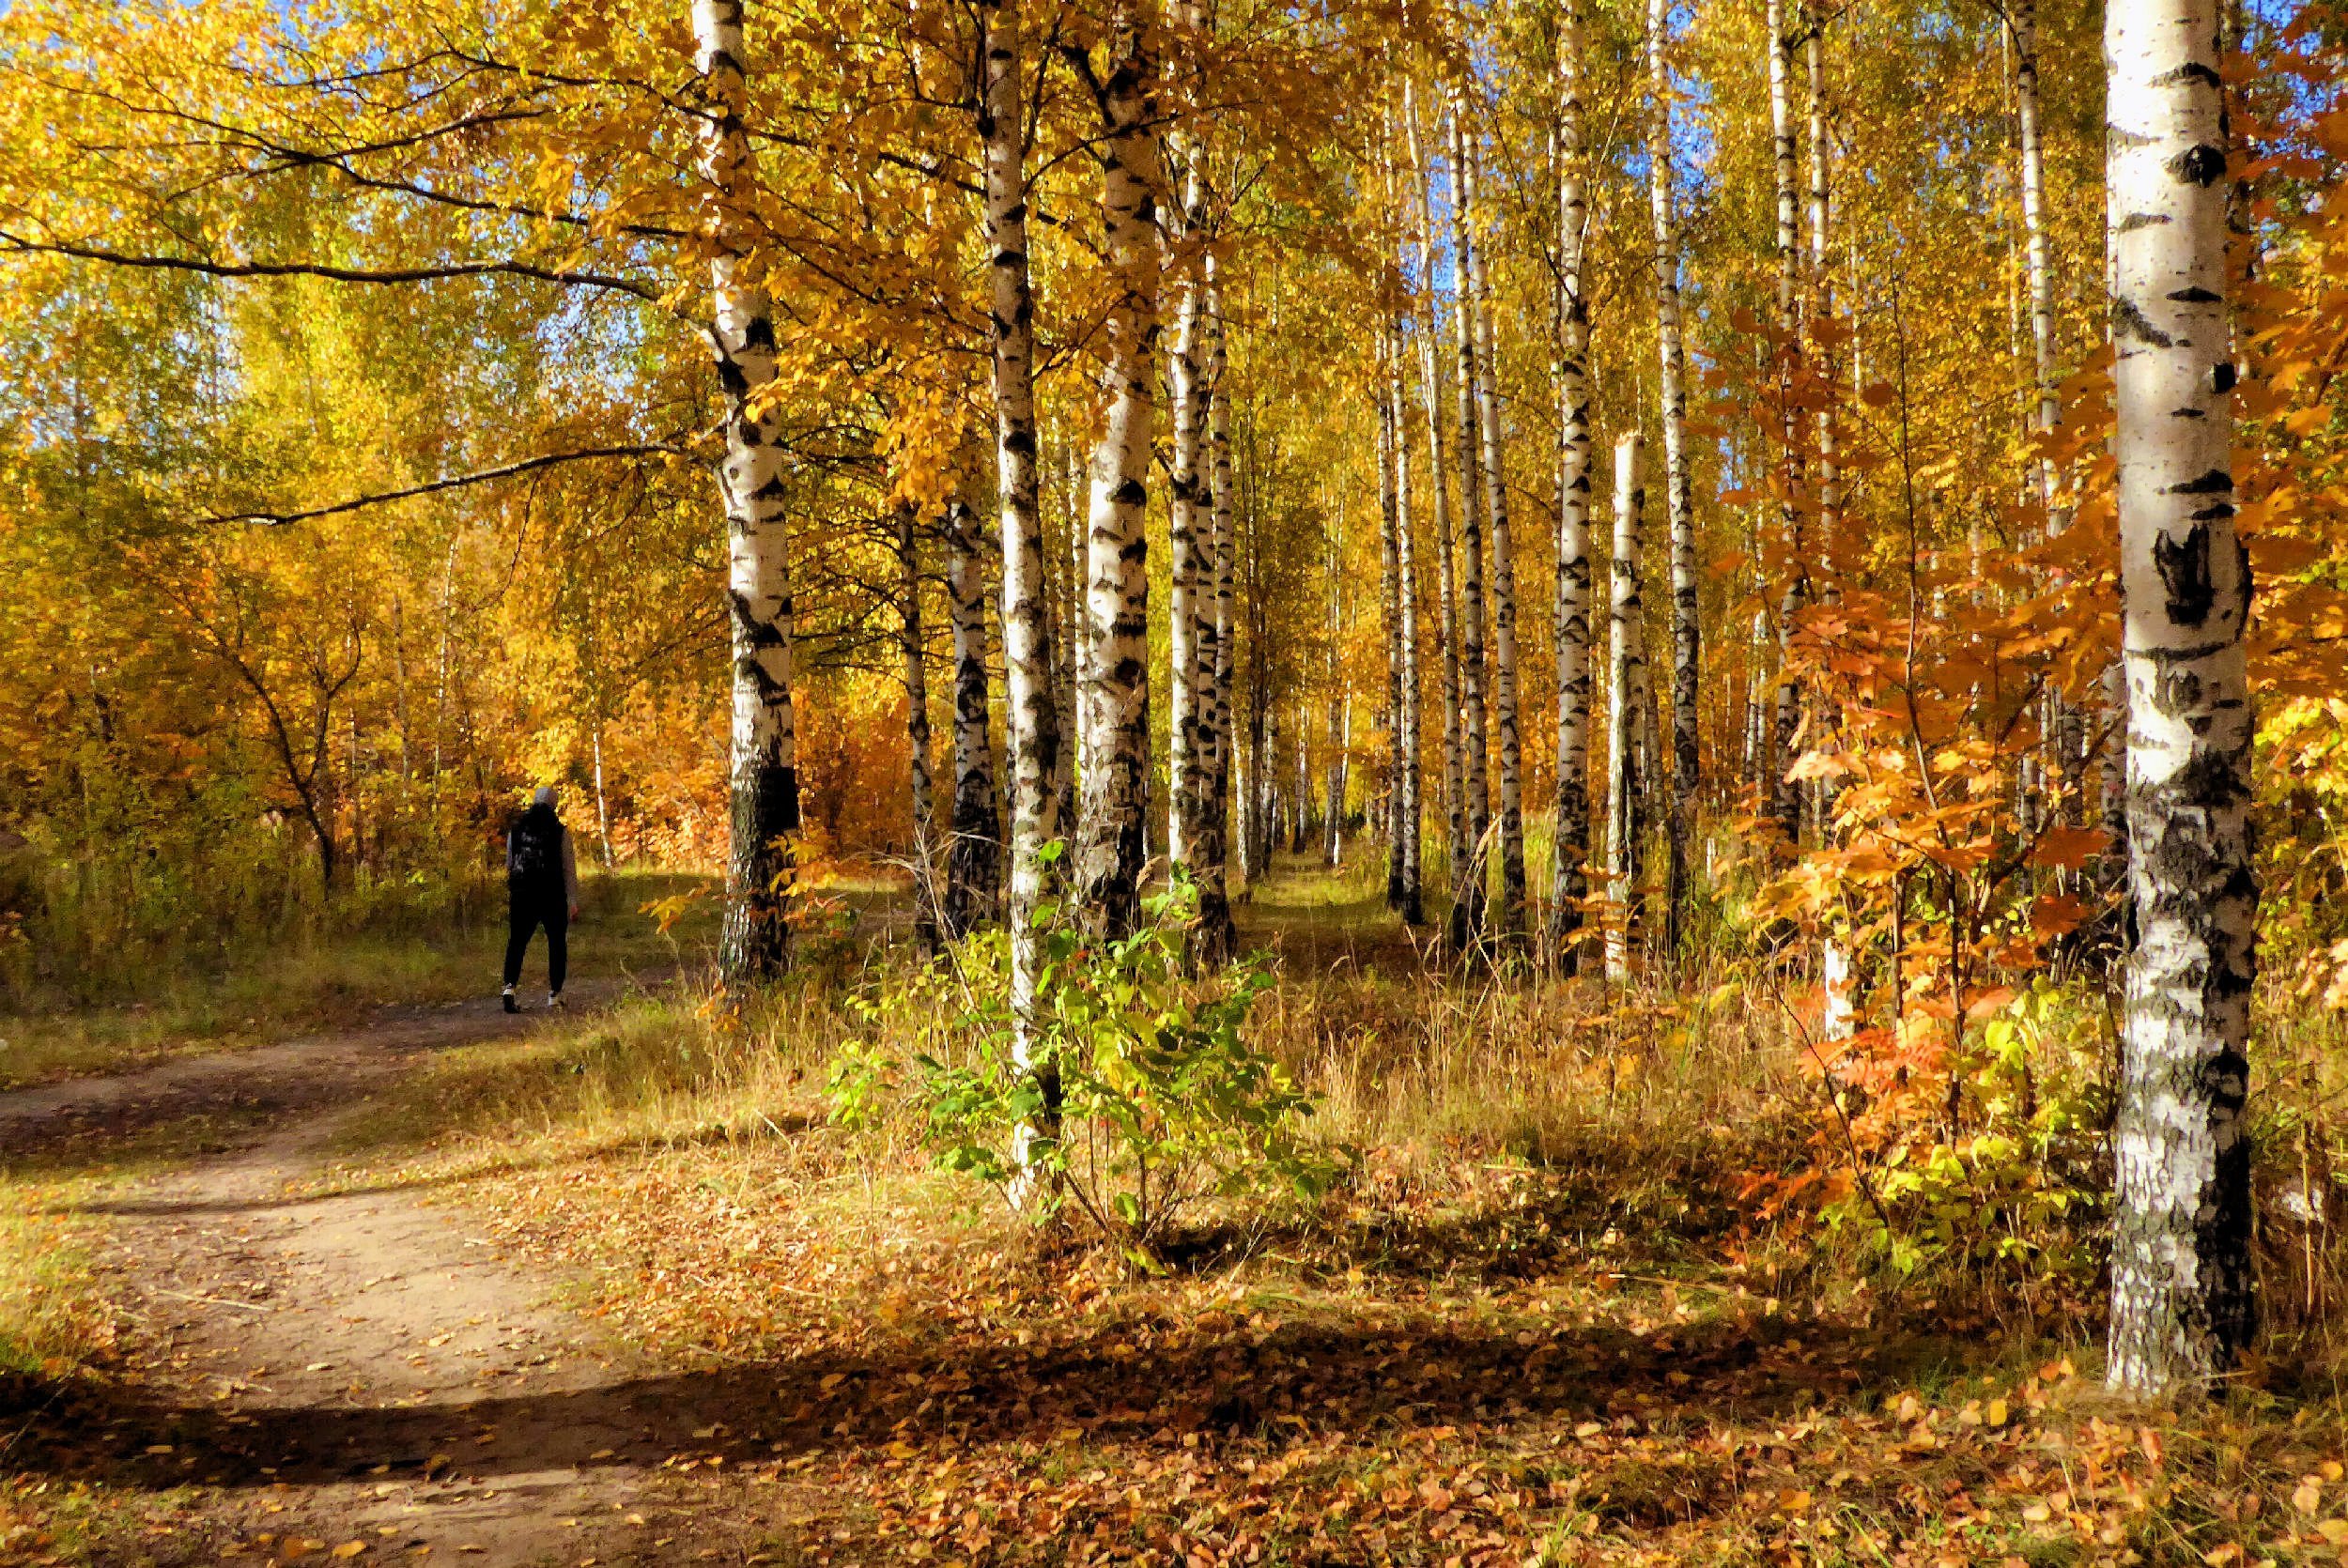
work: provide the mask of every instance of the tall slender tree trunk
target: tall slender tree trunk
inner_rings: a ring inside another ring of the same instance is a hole
[[[1235,953],[1237,942],[1228,894],[1228,879],[1235,592],[1233,478],[1229,407],[1231,388],[1227,329],[1217,262],[1210,252],[1203,264],[1208,481],[1206,501],[1207,538],[1200,573],[1197,660],[1201,720],[1201,803],[1194,827],[1191,861],[1200,896],[1192,946],[1201,962],[1222,964]]]
[[[1159,262],[1156,201],[1162,183],[1147,0],[1121,0],[1115,18],[1109,70],[1099,85],[1101,208],[1113,291],[1104,327],[1105,422],[1091,462],[1087,572],[1092,653],[1085,678],[1080,821],[1074,860],[1076,902],[1102,931],[1114,935],[1130,930],[1137,918],[1145,846],[1148,735],[1146,511],[1156,406]]]
[[[2111,230],[2124,664],[2127,677],[2129,886],[2139,934],[2127,973],[2119,1110],[2114,1132],[2115,1202],[2109,1384],[2123,1395],[2150,1399],[2227,1372],[2255,1330],[2247,1054],[2259,893],[2250,845],[2252,715],[2243,639],[2253,585],[2232,515],[2232,361],[2225,265],[2228,146],[2214,0],[2139,0],[2106,11],[2108,216]]]
[[[1623,980],[1629,975],[1629,941],[1637,898],[1641,744],[1639,734],[1645,685],[1645,632],[1641,580],[1645,492],[1642,475],[1643,438],[1633,430],[1619,437],[1614,449],[1613,556],[1610,572],[1611,653],[1608,684],[1608,783],[1606,858],[1608,916],[1604,936],[1605,973],[1610,980]]]
[[[1343,824],[1348,787],[1350,696],[1343,680],[1341,654],[1345,630],[1344,599],[1342,584],[1343,515],[1340,511],[1338,530],[1330,542],[1327,574],[1328,650],[1325,671],[1327,684],[1325,723],[1327,751],[1323,762],[1322,853],[1325,868],[1334,869],[1341,864]]]
[[[1669,0],[1648,0],[1648,53],[1650,108],[1648,157],[1658,327],[1660,422],[1665,474],[1672,601],[1673,662],[1671,694],[1672,797],[1667,824],[1667,871],[1663,948],[1676,954],[1683,933],[1690,878],[1689,837],[1698,807],[1700,609],[1691,474],[1686,446],[1685,360],[1678,280],[1680,254],[1672,169],[1671,90],[1667,62]]]
[[[1460,652],[1462,684],[1461,725],[1467,853],[1455,890],[1450,934],[1455,948],[1480,945],[1487,935],[1488,874],[1491,817],[1486,628],[1484,495],[1476,396],[1480,379],[1473,283],[1475,243],[1468,214],[1473,202],[1473,178],[1467,155],[1463,99],[1454,91],[1447,118],[1453,182],[1454,282],[1457,367],[1457,429],[1460,506]]]
[[[1822,598],[1829,604],[1840,603],[1841,548],[1841,488],[1838,464],[1834,348],[1824,330],[1833,319],[1830,209],[1831,166],[1823,53],[1823,19],[1814,8],[1808,14],[1804,48],[1808,82],[1811,315],[1815,370],[1827,391],[1815,416],[1819,555],[1822,562]],[[1828,1040],[1844,1041],[1855,1037],[1859,1026],[1853,963],[1840,935],[1829,930],[1821,945],[1822,1034]],[[1820,780],[1818,822],[1821,838],[1830,833],[1838,792],[1831,781]],[[1838,726],[1836,715],[1821,711],[1821,724]]]
[[[1800,838],[1800,784],[1789,776],[1800,723],[1800,690],[1791,672],[1793,634],[1805,595],[1800,500],[1803,468],[1796,390],[1800,358],[1800,300],[1799,285],[1800,232],[1797,146],[1791,109],[1791,49],[1784,0],[1769,0],[1766,21],[1779,269],[1776,373],[1781,409],[1779,435],[1779,543],[1784,553],[1777,630],[1781,668],[1775,693],[1770,784],[1771,810],[1786,850],[1798,849]]]
[[[1819,339],[1814,357],[1815,369],[1828,392],[1816,413],[1815,434],[1818,472],[1817,497],[1821,558],[1827,566],[1823,589],[1830,602],[1838,599],[1841,504],[1837,408],[1832,393],[1836,379],[1836,361],[1831,342],[1817,335],[1834,317],[1831,244],[1831,146],[1827,101],[1823,47],[1824,19],[1813,10],[1804,38],[1808,92],[1811,253],[1810,263],[1813,334]]]
[[[2046,207],[2036,0],[2016,0],[2008,13],[2015,51],[2015,84],[2034,401],[2032,428],[2049,438],[2059,424],[2061,411],[2056,365],[2052,245]],[[2052,695],[2050,712],[2054,758],[2063,776],[2062,815],[2075,823],[2082,816],[2086,724],[2079,706],[2059,692]],[[2062,477],[2051,458],[2042,455],[2036,466],[2037,485],[2049,534],[2060,534],[2069,519],[2061,503]]]
[[[1076,815],[1076,767],[1078,748],[1073,732],[1079,711],[1079,657],[1090,640],[1083,629],[1085,617],[1082,587],[1083,530],[1078,498],[1077,468],[1072,443],[1064,439],[1056,442],[1058,465],[1058,511],[1049,538],[1046,588],[1049,626],[1055,656],[1050,667],[1054,710],[1060,722],[1060,736],[1051,780],[1058,803],[1056,820],[1064,833],[1074,825]]]
[[[980,509],[982,504],[978,454],[974,449],[964,454],[958,493],[948,513],[949,578],[955,677],[953,747],[955,781],[944,915],[947,931],[957,939],[996,915],[1000,901],[1001,876],[1000,811],[994,768],[987,659],[986,589]]]
[[[1439,314],[1432,280],[1434,248],[1430,166],[1423,151],[1413,84],[1405,81],[1402,115],[1415,185],[1419,223],[1417,269],[1425,301],[1421,329],[1422,372],[1426,423],[1429,434],[1429,489],[1435,527],[1439,605],[1438,631],[1443,682],[1444,801],[1448,870],[1456,904],[1468,860],[1467,816],[1463,774],[1461,669],[1452,524],[1445,473]]]
[[[1476,336],[1476,399],[1482,447],[1482,467],[1491,560],[1492,665],[1492,723],[1496,732],[1499,778],[1497,835],[1501,868],[1501,909],[1497,927],[1504,937],[1518,938],[1525,931],[1526,874],[1522,800],[1522,756],[1520,722],[1515,554],[1506,484],[1506,436],[1498,387],[1497,325],[1491,307],[1488,255],[1480,245],[1465,251]],[[1461,161],[1463,207],[1475,202],[1479,177],[1475,141],[1468,138]]]
[[[1402,907],[1405,872],[1402,775],[1404,768],[1402,722],[1402,588],[1399,565],[1394,406],[1391,391],[1391,342],[1382,327],[1377,347],[1378,391],[1377,458],[1380,499],[1380,551],[1383,649],[1386,670],[1385,723],[1388,744],[1385,799],[1383,804],[1387,869],[1386,902],[1391,910]]]
[[[1551,893],[1550,939],[1560,971],[1570,975],[1578,965],[1589,851],[1590,572],[1588,517],[1590,496],[1589,306],[1583,273],[1587,220],[1581,0],[1561,0],[1557,51],[1559,79],[1556,161],[1559,210],[1557,385],[1560,423],[1555,597],[1553,629],[1557,686],[1554,853]]]
[[[1182,199],[1166,232],[1179,298],[1174,343],[1167,361],[1172,434],[1167,494],[1169,565],[1168,645],[1168,775],[1169,780],[1168,858],[1175,866],[1190,869],[1208,800],[1209,718],[1203,714],[1204,684],[1213,674],[1200,661],[1202,638],[1212,638],[1211,552],[1207,465],[1209,405],[1213,392],[1203,360],[1205,198],[1204,154],[1192,132],[1168,136],[1182,183]],[[1198,17],[1193,0],[1176,0],[1176,17],[1195,27]]]
[[[1423,854],[1422,685],[1419,647],[1418,575],[1412,498],[1410,427],[1402,322],[1398,318],[1391,329],[1387,400],[1390,425],[1394,432],[1397,552],[1399,591],[1399,639],[1401,669],[1399,721],[1399,858],[1403,871],[1399,912],[1406,926],[1424,925]]]
[[[800,826],[792,681],[793,605],[787,569],[782,457],[774,418],[760,397],[777,375],[778,352],[771,301],[753,267],[742,212],[752,199],[757,171],[743,116],[747,100],[742,0],[693,0],[691,16],[706,114],[702,125],[702,174],[717,196],[710,261],[714,315],[712,341],[725,405],[725,454],[719,476],[728,526],[732,656],[731,839],[719,968],[730,985],[744,985],[780,973],[788,963],[787,892],[795,862],[790,838]]]
[[[1038,435],[1034,392],[1033,300],[1028,257],[1021,0],[978,0],[981,83],[977,124],[983,175],[985,243],[990,259],[990,321],[1002,575],[1002,607],[1011,781],[1011,868],[1007,918],[1011,940],[1011,992],[1016,1060],[1038,1080],[1045,1108],[1014,1140],[1014,1200],[1027,1204],[1042,1196],[1032,1173],[1044,1154],[1036,1144],[1057,1138],[1058,1069],[1041,1047],[1036,993],[1043,963],[1045,933],[1039,928],[1052,879],[1044,849],[1060,838],[1057,773],[1061,736],[1052,691],[1054,671],[1038,479]]]
[[[910,801],[913,828],[912,861],[917,941],[925,954],[937,945],[939,899],[936,879],[935,801],[922,589],[919,570],[918,515],[912,505],[902,505],[898,512],[902,650],[906,694]]]

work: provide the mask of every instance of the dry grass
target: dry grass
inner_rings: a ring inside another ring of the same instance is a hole
[[[738,1021],[684,984],[531,1040],[457,1049],[350,1129],[336,1181],[430,1178],[509,1242],[569,1270],[579,1306],[662,1354],[739,1384],[759,1444],[712,1439],[710,1455],[808,1483],[828,1500],[819,1525],[777,1526],[782,1560],[1188,1561],[2230,1562],[2334,1560],[2348,1520],[2348,1402],[2332,1381],[2340,1253],[2329,1226],[2267,1236],[2271,1350],[2241,1389],[2183,1416],[2118,1409],[2097,1391],[2093,1279],[2019,1304],[1993,1280],[1958,1270],[1891,1282],[1800,1211],[1766,1222],[1745,1198],[1745,1176],[1815,1161],[1815,1093],[1769,992],[1707,972],[1673,998],[1652,988],[1429,974],[1375,907],[1377,889],[1358,868],[1342,879],[1289,875],[1255,890],[1247,928],[1285,954],[1254,1033],[1322,1096],[1319,1135],[1362,1151],[1353,1179],[1310,1213],[1259,1207],[1211,1213],[1169,1250],[1170,1275],[1137,1280],[1117,1259],[1018,1222],[992,1192],[930,1170],[908,1117],[853,1135],[829,1124],[818,1091],[829,1055],[863,1026],[842,999],[888,960],[849,942]],[[2326,1191],[2340,1131],[2329,1024],[2270,1031],[2259,1133],[2268,1191],[2300,1172]]]
[[[433,930],[394,934],[302,935],[247,956],[224,974],[189,963],[148,974],[133,996],[111,1007],[73,1007],[44,1004],[21,1013],[0,1013],[0,1090],[72,1077],[126,1071],[178,1054],[239,1050],[354,1022],[379,1007],[428,1005],[495,992],[505,936],[501,909],[495,921],[473,915]],[[581,921],[571,933],[572,968],[582,975],[705,966],[713,923],[699,907],[678,930],[664,935],[641,905],[705,885],[700,877],[624,873],[583,880]],[[544,945],[540,938],[527,974],[543,982]]]

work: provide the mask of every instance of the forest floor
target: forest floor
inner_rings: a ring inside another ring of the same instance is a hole
[[[386,1009],[339,1032],[0,1095],[0,1303],[47,1334],[0,1389],[0,1562],[148,1564],[349,1560],[526,1564],[1114,1560],[1162,1563],[2233,1562],[2335,1560],[2348,1538],[2348,1447],[2337,1391],[2281,1367],[2181,1420],[2106,1403],[2081,1326],[2001,1319],[1958,1297],[1861,1305],[1738,1228],[1736,1173],[1775,1148],[1767,1100],[1671,1134],[1672,1109],[1546,1162],[1453,1126],[1370,1145],[1352,1195],[1316,1221],[1204,1231],[1154,1279],[1070,1237],[1040,1237],[901,1148],[861,1146],[820,1115],[823,1032],[803,1009],[742,1061],[720,1061],[690,987],[620,986],[585,944],[572,1012],[505,1017],[491,999]],[[1246,929],[1283,954],[1285,990],[1367,1011],[1432,984],[1416,949],[1348,884],[1298,872],[1262,890]]]

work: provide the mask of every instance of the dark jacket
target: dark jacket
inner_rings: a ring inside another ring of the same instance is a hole
[[[518,817],[507,838],[507,869],[510,891],[517,897],[529,897],[551,901],[558,898],[566,907],[576,907],[579,898],[573,837],[551,807],[535,803]],[[517,845],[526,831],[533,838],[550,837],[558,848],[553,861],[559,868],[559,877],[550,867],[533,884],[517,861]]]

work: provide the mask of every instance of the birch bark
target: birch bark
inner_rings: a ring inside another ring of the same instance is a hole
[[[1087,572],[1092,653],[1085,678],[1081,803],[1074,859],[1076,901],[1101,931],[1116,936],[1131,930],[1138,915],[1139,882],[1145,853],[1148,690],[1146,505],[1157,398],[1158,288],[1157,193],[1162,184],[1146,0],[1122,0],[1115,15],[1108,73],[1098,83],[1100,203],[1113,291],[1104,329],[1105,420],[1091,460]]]
[[[1491,305],[1488,256],[1482,245],[1466,250],[1476,345],[1476,400],[1481,440],[1486,515],[1490,529],[1492,633],[1491,718],[1496,734],[1499,778],[1497,836],[1501,868],[1501,907],[1497,928],[1504,937],[1520,937],[1525,930],[1526,872],[1522,807],[1522,760],[1520,722],[1515,554],[1506,484],[1506,434],[1498,388],[1497,327]],[[1468,139],[1461,162],[1464,204],[1475,203],[1481,184],[1475,144]]]
[[[1663,946],[1676,953],[1682,934],[1690,875],[1689,838],[1696,811],[1699,760],[1699,673],[1701,640],[1691,479],[1686,449],[1685,359],[1678,279],[1680,257],[1672,167],[1670,85],[1666,58],[1669,0],[1648,0],[1649,180],[1654,237],[1659,358],[1660,421],[1664,458],[1672,606],[1673,660],[1671,698],[1673,762]]]
[[[1211,613],[1203,589],[1210,567],[1200,547],[1206,496],[1207,403],[1213,394],[1202,361],[1204,289],[1202,243],[1205,232],[1204,157],[1193,132],[1168,136],[1182,183],[1181,200],[1166,233],[1179,297],[1175,340],[1167,360],[1171,437],[1168,485],[1169,603],[1168,607],[1168,776],[1171,810],[1168,817],[1168,859],[1178,867],[1190,868],[1207,801],[1206,721],[1202,714],[1202,677],[1212,677],[1200,665],[1201,638],[1212,636]],[[1190,0],[1176,0],[1176,21],[1196,29],[1198,8]]]
[[[906,694],[910,801],[913,825],[912,860],[917,939],[924,954],[935,950],[937,939],[938,889],[936,885],[935,800],[922,589],[919,568],[918,517],[913,506],[903,505],[898,512],[902,646]]]
[[[1450,935],[1456,949],[1482,944],[1487,934],[1491,811],[1486,626],[1484,493],[1477,403],[1480,377],[1474,279],[1475,247],[1469,216],[1474,200],[1473,176],[1466,149],[1463,101],[1455,90],[1447,116],[1452,181],[1454,315],[1458,376],[1456,405],[1460,519],[1460,655],[1462,687],[1461,737],[1467,853],[1455,885]]]
[[[1782,409],[1779,432],[1779,538],[1784,553],[1777,630],[1782,672],[1775,691],[1770,786],[1771,811],[1786,849],[1798,848],[1800,835],[1800,785],[1788,776],[1800,721],[1800,690],[1790,675],[1792,636],[1804,597],[1800,494],[1803,478],[1795,389],[1800,331],[1799,278],[1800,237],[1797,146],[1792,123],[1790,43],[1783,0],[1769,0],[1766,21],[1776,207],[1776,244],[1779,263],[1777,377]]]
[[[1423,870],[1423,793],[1421,679],[1418,628],[1418,575],[1412,500],[1411,453],[1403,325],[1398,318],[1391,331],[1390,382],[1387,391],[1390,424],[1395,434],[1396,515],[1398,570],[1400,598],[1399,639],[1402,672],[1400,697],[1400,808],[1402,884],[1398,910],[1406,926],[1424,924]]]
[[[1434,239],[1430,167],[1422,148],[1413,85],[1405,81],[1402,113],[1415,183],[1419,222],[1416,270],[1425,303],[1421,330],[1423,392],[1429,440],[1429,489],[1435,525],[1439,607],[1438,631],[1443,680],[1444,793],[1447,867],[1456,900],[1468,858],[1467,820],[1463,776],[1461,667],[1454,567],[1454,540],[1445,473],[1438,303],[1432,286]]]
[[[1380,551],[1383,635],[1386,679],[1387,779],[1383,814],[1387,853],[1387,906],[1398,911],[1403,901],[1405,825],[1402,814],[1401,776],[1404,767],[1401,717],[1402,700],[1402,605],[1398,548],[1394,408],[1390,389],[1392,371],[1389,338],[1382,327],[1377,345],[1377,455],[1380,510]]]
[[[1641,580],[1645,492],[1641,474],[1644,439],[1635,430],[1618,438],[1614,450],[1613,556],[1610,572],[1610,619],[1612,638],[1608,687],[1607,917],[1604,935],[1604,969],[1609,981],[1623,981],[1629,975],[1629,940],[1638,876],[1640,713],[1645,684],[1645,635]]]
[[[1829,604],[1839,603],[1841,501],[1834,388],[1835,367],[1831,340],[1818,334],[1833,318],[1830,219],[1831,155],[1827,112],[1821,17],[1814,10],[1808,16],[1804,41],[1810,144],[1810,265],[1815,369],[1826,391],[1815,418],[1819,551],[1824,567],[1822,596]],[[1830,930],[1821,943],[1822,1036],[1841,1042],[1855,1037],[1859,1024],[1852,961],[1840,937]],[[1818,831],[1826,836],[1834,814],[1836,792],[1831,782],[1819,781]],[[1839,720],[1823,712],[1820,722],[1832,725]]]
[[[2250,841],[2252,717],[2243,638],[2252,592],[2249,565],[2233,523],[2232,360],[2225,259],[2228,147],[2214,0],[2139,0],[2106,11],[2108,220],[2111,230],[2124,666],[2127,681],[2129,886],[2139,938],[2128,964],[2117,1123],[2109,1383],[2117,1393],[2144,1399],[2203,1384],[2231,1367],[2255,1329],[2247,1054],[2258,895]]]
[[[725,452],[719,482],[727,518],[732,657],[731,823],[726,907],[720,944],[720,970],[729,984],[741,985],[780,973],[788,964],[787,891],[795,864],[790,838],[800,826],[792,675],[793,605],[787,568],[782,456],[776,419],[765,398],[778,373],[778,349],[770,300],[750,262],[749,244],[736,214],[751,198],[756,168],[744,116],[747,101],[742,0],[693,0],[691,20],[707,113],[701,131],[701,172],[715,196],[708,241],[714,314],[712,342],[724,404]]]
[[[986,589],[981,509],[983,504],[978,455],[974,450],[964,453],[958,493],[948,512],[949,579],[955,677],[953,746],[955,780],[944,919],[948,934],[958,938],[996,916],[1000,901],[1001,873],[1000,813],[994,766],[987,666]]]
[[[1590,570],[1588,530],[1590,475],[1589,309],[1583,276],[1586,220],[1582,0],[1563,0],[1559,15],[1557,166],[1560,264],[1556,320],[1560,429],[1554,637],[1557,686],[1554,851],[1548,933],[1560,971],[1570,975],[1577,966],[1589,853],[1588,767],[1590,688]]]
[[[1040,919],[1051,882],[1044,848],[1060,838],[1057,776],[1061,736],[1052,691],[1054,675],[1039,494],[1032,294],[1027,232],[1027,179],[1022,108],[1024,62],[1018,0],[978,0],[982,79],[977,125],[983,173],[985,242],[990,260],[990,328],[996,436],[1012,805],[1008,923],[1011,938],[1011,989],[1016,1060],[1037,1077],[1048,1110],[1014,1140],[1013,1160],[1023,1172],[1036,1168],[1038,1141],[1056,1137],[1057,1068],[1039,1052],[1035,994],[1044,955]],[[1037,1197],[1035,1183],[1024,1178],[1013,1185],[1014,1200]]]
[[[1203,963],[1228,962],[1238,945],[1228,896],[1232,733],[1232,689],[1236,586],[1229,357],[1218,261],[1210,250],[1202,263],[1204,311],[1208,469],[1207,513],[1209,530],[1198,618],[1197,678],[1200,688],[1202,801],[1195,826],[1192,863],[1198,888],[1198,908],[1192,946]]]

